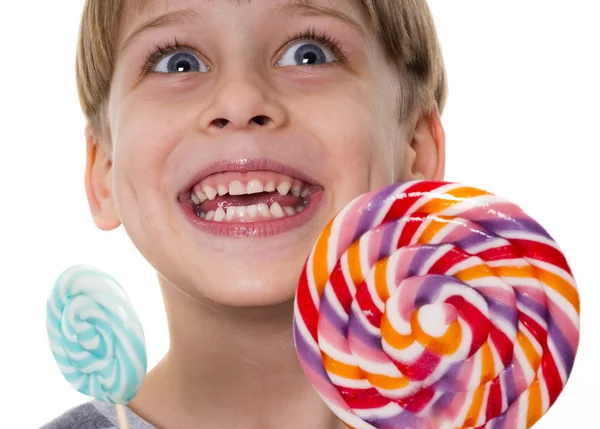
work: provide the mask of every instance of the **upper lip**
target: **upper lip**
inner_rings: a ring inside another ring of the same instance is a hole
[[[191,190],[193,186],[212,174],[230,171],[244,172],[257,171],[271,171],[287,175],[291,177],[297,178],[311,185],[322,187],[318,180],[310,175],[291,166],[273,159],[261,157],[262,158],[234,158],[226,160],[222,160],[212,163],[201,169],[189,179],[185,186],[181,189],[179,194],[183,195]]]

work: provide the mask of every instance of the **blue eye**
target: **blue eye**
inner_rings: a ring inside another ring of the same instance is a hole
[[[166,56],[158,62],[152,71],[158,73],[175,73],[198,72],[206,72],[210,70],[193,54],[186,52],[178,52]]]
[[[294,66],[301,65],[308,65],[310,66],[319,65],[330,62],[335,62],[336,60],[333,55],[317,45],[309,42],[302,42],[293,45],[278,62],[278,66],[286,66],[290,65]],[[294,46],[298,46],[298,48],[294,50]]]

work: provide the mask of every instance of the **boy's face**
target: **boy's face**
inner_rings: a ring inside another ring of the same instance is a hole
[[[399,123],[396,111],[397,75],[357,6],[348,0],[314,0],[310,5],[348,16],[356,25],[309,7],[292,6],[283,0],[246,2],[191,0],[148,1],[142,13],[131,16],[123,23],[108,110],[113,153],[105,153],[100,145],[95,149],[89,136],[86,188],[96,223],[101,229],[112,229],[122,223],[137,248],[163,277],[196,298],[237,306],[268,305],[292,299],[300,272],[311,247],[328,221],[354,197],[397,181],[415,178],[416,172],[433,179],[443,176],[443,133],[436,110],[430,118]],[[167,26],[154,26],[125,41],[139,25],[167,13],[186,9],[194,12],[172,18]],[[337,62],[338,52],[322,40],[310,40],[310,34],[287,43],[288,38],[312,29],[317,36],[322,33],[336,40],[345,57]],[[147,55],[155,46],[176,41],[185,46],[157,55],[147,64]],[[190,200],[193,186],[197,191],[193,201],[203,200],[199,206]]]

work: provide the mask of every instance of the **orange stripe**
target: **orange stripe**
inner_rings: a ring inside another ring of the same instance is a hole
[[[461,344],[462,336],[462,330],[459,322],[457,321],[451,323],[442,337],[433,337],[424,332],[421,327],[418,320],[418,312],[414,312],[411,318],[411,326],[415,340],[423,346],[438,355],[442,355],[442,356],[454,354]]]
[[[487,265],[482,264],[469,268],[457,272],[454,276],[458,279],[465,282],[471,280],[495,275],[493,273]]]
[[[325,369],[329,372],[344,378],[358,380],[364,379],[364,373],[360,367],[355,366],[346,364],[342,362],[336,360],[328,355],[324,352],[322,352],[322,359]]]
[[[452,218],[446,217],[436,216],[426,228],[423,232],[419,238],[418,242],[425,244],[430,243],[434,237],[438,234],[440,230],[447,226],[449,222]]]
[[[481,348],[482,353],[481,362],[481,373],[480,384],[483,384],[493,379],[494,377],[494,371],[495,367],[492,352],[490,347],[487,341]]]
[[[361,269],[360,258],[359,245],[360,241],[356,240],[347,250],[348,262],[348,266],[352,280],[355,285],[360,285],[364,281],[364,277]]]
[[[534,268],[530,266],[501,266],[499,267],[495,267],[495,271],[498,276],[503,277],[508,277],[531,278],[536,278],[536,273]]]
[[[438,213],[460,202],[460,201],[440,199],[441,198],[437,198],[430,201],[423,205],[418,211],[427,213],[434,214]]]
[[[538,267],[538,277],[541,281],[564,297],[574,308],[579,315],[580,309],[580,303],[578,294],[573,285],[559,276]]]
[[[386,280],[387,272],[387,268],[389,256],[375,263],[374,270],[374,278],[376,290],[378,295],[382,301],[386,302],[389,298],[389,293],[387,285],[387,278]]]
[[[327,265],[327,243],[331,233],[331,228],[333,223],[333,219],[325,228],[318,240],[315,246],[315,250],[313,260],[313,268],[316,286],[320,298],[322,295],[329,276]]]
[[[463,426],[461,428],[468,428],[475,427],[478,419],[483,401],[485,390],[485,386],[480,386],[474,391],[473,399]]]
[[[390,390],[403,388],[407,386],[409,382],[408,378],[399,378],[386,376],[386,375],[366,373],[366,377],[373,386],[381,388]]]
[[[517,340],[525,355],[533,371],[537,371],[541,358],[536,351],[530,340],[527,338],[528,337],[519,330],[517,333]]]
[[[384,314],[381,320],[380,329],[382,337],[389,345],[398,350],[404,349],[410,346],[414,342],[413,338],[409,335],[403,335],[396,332],[391,325],[388,319],[386,314]]]
[[[490,193],[484,190],[466,186],[460,187],[450,191],[446,192],[446,194],[451,195],[457,198],[464,199],[476,197],[486,195],[491,195]]]
[[[527,419],[527,427],[531,427],[541,418],[542,414],[541,388],[539,383],[539,379],[536,378],[529,388],[528,408]]]

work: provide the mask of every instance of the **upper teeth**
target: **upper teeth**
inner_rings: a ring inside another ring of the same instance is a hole
[[[303,191],[303,186],[301,182],[297,181],[292,182],[288,180],[284,180],[277,184],[272,179],[263,185],[260,180],[252,179],[244,186],[240,181],[236,180],[232,181],[228,186],[225,184],[220,184],[215,187],[208,185],[197,185],[193,188],[192,199],[195,204],[200,204],[207,200],[214,200],[217,195],[221,196],[228,194],[233,196],[254,194],[264,192],[274,192],[276,189],[280,195],[284,196],[290,193],[296,197],[301,196],[304,198],[309,194],[310,189],[306,187]]]

